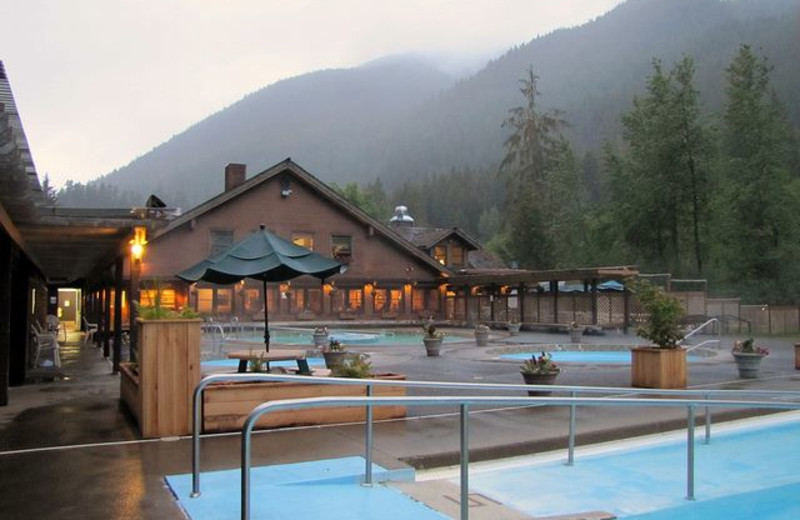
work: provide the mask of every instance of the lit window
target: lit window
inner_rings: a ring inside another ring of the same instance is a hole
[[[434,247],[433,253],[434,259],[443,265],[447,265],[447,258],[446,247],[443,245],[438,245]]]
[[[314,238],[312,234],[308,233],[292,233],[292,241],[294,244],[307,249],[312,250],[314,249]]]
[[[390,311],[401,311],[403,306],[403,290],[399,289],[392,289],[390,292]]]
[[[146,307],[153,307],[157,305],[157,296],[161,297],[158,303],[158,306],[166,308],[175,308],[175,291],[172,289],[164,289],[159,291],[155,290],[140,290],[140,305]]]
[[[379,312],[384,310],[386,306],[387,298],[387,291],[384,289],[376,289],[373,294],[374,310]]]
[[[363,294],[361,289],[352,289],[348,291],[348,309],[352,311],[360,311],[362,308],[362,294]]]
[[[212,308],[213,298],[213,289],[197,289],[197,306],[198,312],[203,313],[212,313],[213,307]]]
[[[210,233],[210,245],[209,252],[212,256],[221,253],[234,244],[234,232],[231,230],[212,230]]]

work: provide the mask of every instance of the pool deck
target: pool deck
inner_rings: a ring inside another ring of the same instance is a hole
[[[64,379],[11,388],[9,406],[0,407],[0,519],[186,518],[165,482],[165,476],[191,472],[190,443],[187,437],[141,441],[119,403],[119,380],[98,348],[83,347],[80,334],[72,333],[62,351]],[[421,345],[352,348],[370,355],[374,368],[382,372],[402,372],[410,379],[504,383],[521,383],[516,362],[498,361],[493,349],[559,343],[567,339],[566,335],[526,333],[511,339],[506,332],[494,332],[489,348],[478,348],[470,341],[444,344],[441,358],[427,358]],[[473,412],[470,423],[470,459],[476,461],[564,448],[568,410],[548,406]],[[405,463],[423,469],[455,464],[459,452],[458,419],[453,410],[437,410],[433,416],[411,409],[409,418],[375,424],[375,458],[383,467],[401,467]],[[257,433],[254,437],[253,466],[294,463],[357,456],[363,454],[363,425],[292,428]],[[786,390],[800,390],[800,372],[794,369],[792,346],[797,338],[766,338],[758,342],[769,347],[772,354],[764,360],[759,380],[738,380],[732,359],[727,352],[734,338],[727,338],[718,356],[689,365],[689,387]],[[579,445],[681,428],[685,420],[685,411],[669,409],[586,409],[579,409],[577,423]],[[558,384],[629,387],[628,366],[565,365]],[[234,470],[239,467],[240,440],[237,434],[204,437],[202,471]],[[634,336],[584,336],[585,343],[632,344],[638,341]],[[472,518],[501,517],[478,498],[471,505]],[[714,420],[743,416],[743,412],[717,412]],[[445,484],[441,492],[433,491],[441,504],[451,490]]]

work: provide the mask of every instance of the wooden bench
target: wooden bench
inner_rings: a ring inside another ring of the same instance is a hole
[[[228,359],[235,359],[239,360],[237,372],[242,373],[246,373],[248,364],[252,360],[262,361],[266,363],[267,370],[269,370],[269,363],[273,361],[297,361],[298,374],[305,375],[310,375],[312,372],[309,367],[306,357],[306,352],[302,350],[275,350],[268,352],[259,349],[259,350],[234,351],[227,354]]]

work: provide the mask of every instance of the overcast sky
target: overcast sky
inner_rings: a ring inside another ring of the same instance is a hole
[[[612,9],[619,0],[113,0],[0,0],[0,58],[5,64],[40,178],[47,174],[58,187],[68,179],[84,182],[124,165],[203,118],[241,99],[245,95],[277,80],[324,68],[352,67],[381,56],[411,52],[435,55],[491,58],[514,46],[561,27],[580,25]]]

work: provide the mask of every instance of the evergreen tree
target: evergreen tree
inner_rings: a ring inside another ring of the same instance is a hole
[[[568,143],[561,133],[566,124],[558,112],[546,113],[540,111],[537,104],[537,98],[540,94],[537,87],[538,78],[530,67],[520,89],[526,104],[510,109],[509,116],[501,125],[511,132],[504,143],[506,154],[500,166],[500,174],[506,178],[506,206],[507,210],[504,233],[505,243],[500,249],[507,261],[512,261],[525,268],[546,269],[554,267],[563,259],[555,247],[563,241],[567,242],[573,232],[575,205],[572,201],[581,199],[575,161]]]
[[[726,153],[722,168],[725,190],[721,202],[722,255],[723,279],[729,286],[736,286],[744,297],[756,301],[796,300],[800,290],[800,280],[797,275],[798,235],[798,182],[790,173],[794,141],[781,106],[769,86],[770,68],[765,58],[756,56],[748,45],[743,45],[727,70],[727,102],[724,113],[723,147]]]
[[[50,182],[48,174],[45,174],[44,178],[41,185],[42,192],[48,205],[57,205],[58,203],[57,193],[55,189]]]

